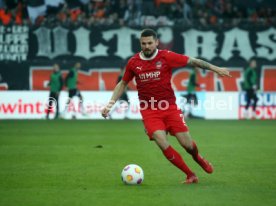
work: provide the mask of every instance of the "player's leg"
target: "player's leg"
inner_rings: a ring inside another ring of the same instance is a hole
[[[164,155],[171,163],[177,167],[187,175],[187,178],[186,183],[195,183],[199,181],[195,175],[186,164],[179,153],[171,146],[167,140],[166,133],[166,132],[162,130],[158,130],[154,132],[152,136],[154,140],[159,147],[162,151]]]
[[[68,89],[68,98],[66,102],[64,111],[63,111],[61,115],[63,118],[68,111],[69,106],[71,103],[71,101],[73,97],[75,94],[75,90],[74,89],[70,89],[69,91]]]
[[[196,94],[195,93],[191,93],[190,102],[190,113],[189,117],[192,118],[194,117],[193,113],[194,107],[198,104]]]
[[[246,90],[246,104],[245,108],[247,111],[251,103],[252,95],[252,91],[253,90],[250,89]]]
[[[56,109],[55,119],[57,119],[59,116],[59,94],[58,91],[55,95]]]
[[[191,100],[192,96],[191,93],[189,93],[185,95],[182,97],[186,98],[186,102],[184,110],[185,117],[190,117],[192,108],[191,104]]]
[[[245,98],[246,102],[245,111],[244,115],[247,120],[250,116],[250,114],[248,110],[250,106],[251,102],[251,91],[252,90],[248,89],[246,91],[246,97],[245,95],[246,100]]]
[[[167,114],[166,123],[167,126],[170,133],[177,138],[178,142],[183,146],[188,153],[192,155],[193,159],[208,173],[212,173],[213,169],[211,165],[199,155],[196,143],[193,141],[191,135],[190,135],[188,127],[181,112],[177,107],[178,106],[171,106]]]
[[[166,136],[166,132],[163,130],[158,130],[154,132],[152,136],[153,138],[153,139],[162,151],[165,151],[170,145],[168,141]]]
[[[254,90],[252,95],[253,103],[253,109],[254,113],[256,111],[257,101],[258,103],[258,98],[255,91]]]
[[[64,113],[67,112],[72,99],[70,96],[69,96],[65,105]]]
[[[194,103],[196,107],[198,104],[198,99],[196,93],[194,93]]]
[[[77,91],[76,89],[76,95],[79,99],[79,106],[80,110],[83,115],[85,114],[85,109],[83,103],[83,97],[78,89]]]
[[[77,91],[76,89],[76,97],[77,95],[81,103],[83,102],[83,97],[78,89]]]
[[[213,168],[212,165],[199,154],[197,146],[195,142],[193,141],[191,136],[189,132],[178,132],[180,133],[176,133],[175,135],[178,141],[181,145],[193,158],[207,173],[211,173],[213,172]]]
[[[163,120],[162,113],[159,113],[155,111],[148,109],[144,109],[146,110],[140,110],[141,114],[143,118],[143,122],[145,127],[145,130],[150,140],[154,140],[159,147],[162,151],[165,157],[173,164],[181,170],[187,175],[187,183],[192,183],[197,182],[197,178],[191,170],[187,166],[178,152],[172,148],[167,140],[166,133],[166,126]]]
[[[49,119],[49,115],[52,109],[52,105],[53,101],[52,101],[54,97],[54,96],[53,92],[50,92],[48,101],[47,105],[48,105],[46,113],[46,119]]]

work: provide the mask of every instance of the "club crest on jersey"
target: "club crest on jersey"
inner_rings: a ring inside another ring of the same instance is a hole
[[[161,61],[157,61],[156,64],[156,69],[161,69],[162,65],[162,62]]]

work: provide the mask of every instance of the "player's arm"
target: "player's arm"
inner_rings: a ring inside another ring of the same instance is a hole
[[[50,87],[51,85],[51,78],[50,80],[47,84],[47,87]]]
[[[63,86],[63,80],[61,75],[59,78],[60,86],[59,91],[61,91]]]
[[[188,64],[189,66],[198,67],[202,69],[205,69],[210,70],[216,73],[220,76],[226,76],[231,77],[230,73],[229,73],[228,69],[219,67],[211,64],[203,60],[191,57],[189,57],[188,62]]]
[[[103,109],[101,112],[102,115],[105,119],[108,115],[108,114],[110,111],[112,107],[121,96],[125,90],[127,86],[128,83],[123,80],[121,80],[116,86],[113,92],[113,94],[109,102]]]

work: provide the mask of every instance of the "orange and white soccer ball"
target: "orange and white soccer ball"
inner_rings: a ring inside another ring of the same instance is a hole
[[[126,166],[125,166],[121,173],[122,181],[126,184],[132,184],[130,185],[141,184],[143,182],[144,178],[144,173],[141,167],[135,164],[130,164]]]

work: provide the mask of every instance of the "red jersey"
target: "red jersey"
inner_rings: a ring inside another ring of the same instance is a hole
[[[122,79],[123,81],[127,82],[131,81],[134,76],[136,81],[139,99],[147,102],[153,98],[158,101],[165,100],[169,102],[170,105],[175,104],[176,99],[171,85],[172,69],[186,66],[188,61],[189,57],[184,55],[179,54],[166,50],[156,50],[155,54],[150,58],[146,58],[140,53],[135,54],[129,61],[126,66],[126,70]]]

